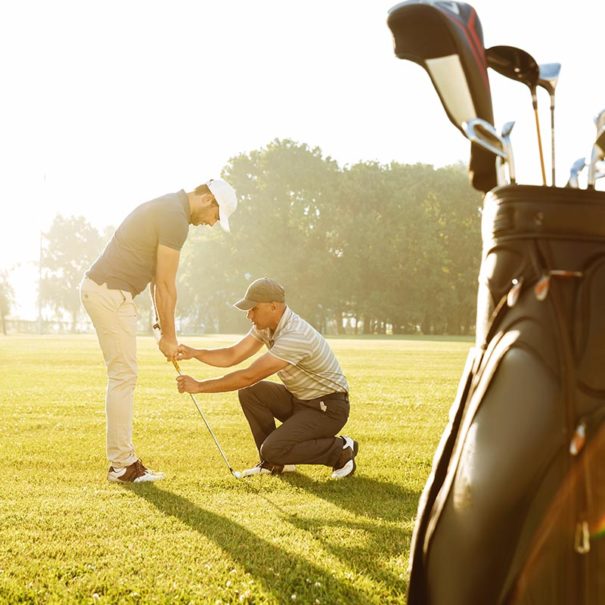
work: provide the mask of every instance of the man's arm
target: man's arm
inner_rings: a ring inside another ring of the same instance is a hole
[[[214,349],[197,349],[181,344],[179,345],[177,359],[180,360],[195,359],[206,364],[217,367],[231,367],[250,357],[260,350],[262,343],[254,337],[248,334],[235,344],[229,347]]]
[[[179,392],[198,393],[216,393],[232,391],[241,389],[256,383],[286,367],[288,362],[278,359],[268,352],[256,360],[247,368],[233,372],[222,377],[214,379],[209,379],[198,381],[189,376],[183,375],[177,377],[177,385]]]
[[[178,343],[177,345],[174,317],[177,297],[176,282],[176,276],[178,268],[180,255],[179,251],[160,244],[157,251],[155,275],[153,281],[153,293],[157,312],[162,332],[162,336],[159,342],[159,348],[169,361],[176,357]]]

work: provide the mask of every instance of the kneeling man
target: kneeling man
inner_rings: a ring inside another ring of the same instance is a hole
[[[233,346],[217,349],[196,349],[179,344],[178,360],[195,359],[212,366],[231,367],[254,355],[265,345],[269,350],[247,367],[218,378],[199,381],[184,375],[177,377],[179,393],[216,393],[236,390],[260,455],[260,462],[254,467],[243,472],[244,476],[259,474],[278,474],[295,470],[295,464],[318,464],[332,467],[332,479],[339,479],[352,475],[356,468],[357,442],[346,436],[335,436],[346,424],[349,414],[348,384],[337,360],[325,339],[308,323],[286,306],[284,288],[271,278],[261,278],[250,284],[243,299],[235,303],[235,307],[246,312],[253,326],[247,335]],[[264,379],[276,373],[284,385]],[[282,424],[276,429],[275,418]]]

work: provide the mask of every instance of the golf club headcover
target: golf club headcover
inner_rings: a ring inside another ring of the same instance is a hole
[[[393,35],[395,53],[398,58],[410,60],[422,66],[428,73],[451,122],[464,134],[462,124],[474,118],[481,118],[493,124],[493,112],[481,24],[473,7],[465,3],[423,0],[409,0],[393,7],[389,12],[387,23]],[[476,144],[472,144],[469,168],[471,183],[478,190],[487,192],[497,185],[495,156]]]

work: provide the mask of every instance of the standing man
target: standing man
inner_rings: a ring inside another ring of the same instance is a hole
[[[137,311],[133,299],[151,282],[151,295],[163,333],[157,345],[169,361],[176,358],[178,344],[176,337],[174,315],[177,300],[176,277],[181,249],[187,237],[190,225],[214,225],[218,220],[225,231],[229,231],[229,218],[238,205],[235,190],[223,180],[214,179],[190,192],[181,191],[163,196],[138,206],[121,224],[101,255],[87,272],[81,286],[81,300],[94,325],[107,369],[108,380],[106,394],[107,442],[107,456],[111,465],[108,472],[108,480],[122,483],[156,481],[164,478],[164,474],[146,468],[136,454],[132,438],[134,392],[137,376],[136,341]]]
[[[271,278],[261,278],[250,284],[244,297],[233,306],[245,312],[253,326],[247,335],[233,346],[219,349],[196,349],[180,344],[177,359],[195,359],[212,366],[231,367],[251,357],[265,345],[269,350],[246,368],[227,374],[220,378],[198,381],[186,375],[176,377],[179,393],[216,393],[238,390],[239,401],[250,426],[260,457],[260,462],[254,467],[243,471],[243,477],[258,474],[278,474],[295,470],[295,464],[319,464],[332,467],[332,479],[339,479],[352,475],[356,468],[357,442],[347,436],[335,437],[346,423],[349,415],[348,383],[335,356],[324,338],[286,305],[284,288]],[[263,380],[276,372],[283,384]],[[275,419],[282,423],[277,429]]]

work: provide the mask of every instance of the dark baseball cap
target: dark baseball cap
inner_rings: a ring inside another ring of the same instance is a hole
[[[264,277],[252,282],[247,289],[244,297],[233,305],[240,310],[247,311],[253,308],[256,304],[266,302],[285,302],[285,290],[279,283],[272,279]]]

